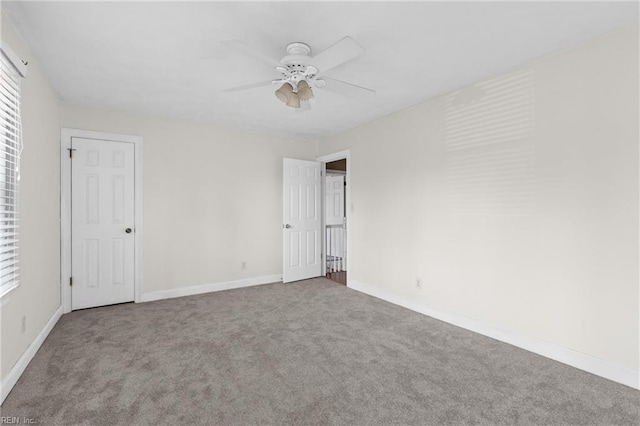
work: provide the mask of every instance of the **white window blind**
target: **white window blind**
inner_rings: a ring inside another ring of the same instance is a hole
[[[7,54],[3,45],[1,58],[0,79],[0,297],[19,285],[18,239],[19,231],[18,201],[20,156],[22,149],[20,105],[20,74],[10,59],[13,55]]]

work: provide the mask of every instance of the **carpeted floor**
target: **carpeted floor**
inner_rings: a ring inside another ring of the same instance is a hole
[[[640,424],[640,392],[624,386],[362,294],[321,278],[290,284],[274,284],[134,305],[130,304],[79,311],[63,316],[6,400],[1,415],[26,417],[45,424],[199,424],[273,425],[350,424],[373,425],[400,424],[585,424]]]

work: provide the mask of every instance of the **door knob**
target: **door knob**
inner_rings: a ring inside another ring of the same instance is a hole
[[[125,231],[127,233],[131,233],[132,231],[132,229],[130,228],[126,228]]]
[[[290,224],[286,224],[285,223],[284,228],[289,229],[292,227]]]

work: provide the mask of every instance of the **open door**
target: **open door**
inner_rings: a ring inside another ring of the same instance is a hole
[[[284,158],[283,163],[283,283],[321,276],[322,272],[321,247],[321,233],[322,229],[321,200],[322,187],[321,176],[321,163],[319,162]]]

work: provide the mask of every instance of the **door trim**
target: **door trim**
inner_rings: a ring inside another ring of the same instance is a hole
[[[143,187],[142,183],[143,169],[143,138],[139,136],[117,134],[69,128],[61,128],[60,164],[61,168],[61,290],[63,313],[71,312],[71,289],[69,283],[71,275],[71,163],[68,150],[71,146],[72,138],[94,139],[130,143],[134,143],[134,218],[135,222],[134,245],[134,299],[135,303],[140,303],[143,287]]]
[[[322,276],[326,276],[326,262],[325,258],[327,252],[326,248],[325,227],[325,202],[324,198],[325,190],[326,163],[342,159],[346,159],[347,168],[345,178],[346,183],[345,206],[345,214],[347,226],[347,286],[349,286],[350,276],[349,271],[351,271],[351,263],[352,255],[351,250],[352,246],[351,242],[352,234],[349,230],[351,225],[351,214],[353,210],[353,206],[351,200],[351,153],[349,149],[321,156],[315,160],[321,162],[322,180],[322,219],[321,223],[322,229]]]

